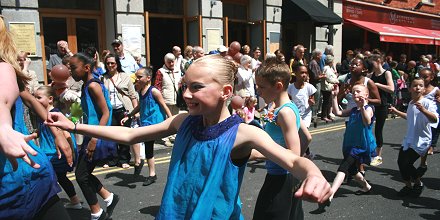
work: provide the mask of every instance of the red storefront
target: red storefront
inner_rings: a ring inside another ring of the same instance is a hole
[[[343,50],[360,48],[364,50],[371,50],[375,48],[379,48],[384,51],[389,55],[393,55],[396,59],[400,53],[407,53],[410,58],[416,58],[420,55],[430,53],[439,54],[440,50],[440,16],[400,9],[358,1],[348,0],[343,0],[343,17],[344,21],[343,36]]]

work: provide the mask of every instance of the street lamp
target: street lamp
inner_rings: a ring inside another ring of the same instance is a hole
[[[413,9],[413,10],[417,10],[421,8],[424,4],[421,0],[419,3],[418,1],[418,3]]]

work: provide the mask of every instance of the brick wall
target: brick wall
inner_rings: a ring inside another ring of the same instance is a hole
[[[440,1],[438,0],[393,0],[388,4],[383,4],[394,8],[405,9],[409,9],[413,8],[421,1],[425,3],[426,2],[420,9],[419,9],[415,11],[429,13],[431,14],[440,15]],[[381,4],[384,0],[363,0],[361,1],[368,2],[377,4]]]

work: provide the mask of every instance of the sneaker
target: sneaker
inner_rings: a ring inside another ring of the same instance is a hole
[[[82,205],[83,204],[79,203],[74,204],[70,202],[68,203],[67,203],[63,206],[67,209],[71,209],[78,210],[82,209]]]
[[[166,140],[164,143],[164,145],[168,147],[172,147],[173,145],[173,144],[170,140]]]
[[[112,214],[114,210],[114,209],[119,201],[119,196],[117,194],[113,194],[113,199],[112,203],[109,206],[108,205],[106,210],[107,214],[107,219],[111,219]]]
[[[420,196],[424,188],[424,184],[422,182],[419,184],[415,184],[413,185],[413,189],[411,193],[410,194],[411,197],[415,197],[416,198]]]
[[[107,213],[103,210],[100,216],[98,217],[91,216],[91,220],[105,220],[109,219],[109,217]]]
[[[376,157],[371,161],[370,165],[373,166],[377,166],[381,165],[383,161],[382,158],[383,157],[378,156]]]
[[[407,186],[404,186],[397,194],[397,196],[402,197],[409,195],[413,190],[413,189]]]
[[[157,180],[157,175],[153,175],[155,176],[151,176],[147,177],[146,181],[143,183],[143,186],[147,186],[152,184],[153,183]]]

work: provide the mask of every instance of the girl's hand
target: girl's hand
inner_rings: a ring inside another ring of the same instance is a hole
[[[351,91],[351,85],[347,83],[346,85],[345,83],[344,90],[345,95],[349,94]]]
[[[129,118],[128,116],[127,116],[126,116],[122,119],[121,119],[120,124],[122,127],[125,123]]]
[[[332,191],[330,185],[325,178],[321,175],[311,175],[306,178],[303,182],[301,186],[297,191],[294,196],[301,199],[312,202],[322,203],[328,200],[328,198],[332,195]]]
[[[21,158],[25,162],[34,168],[38,168],[41,166],[35,162],[27,155],[30,154],[36,157],[37,152],[28,145],[27,142],[37,137],[36,133],[29,135],[24,135],[16,131],[11,128],[5,128],[1,129],[0,136],[0,152],[6,156],[10,162],[12,166],[14,171],[18,169],[18,164],[16,160],[17,158]]]
[[[338,94],[339,92],[339,86],[336,84],[334,84],[333,89],[331,93],[335,98]]]
[[[47,120],[44,123],[50,126],[54,126],[60,128],[64,130],[70,131],[74,130],[75,126],[76,125],[62,114],[63,113],[57,112],[49,112]]]
[[[88,159],[90,162],[93,158],[93,155],[96,148],[97,140],[98,139],[92,138],[89,142],[87,146],[86,153]]]
[[[310,98],[309,97],[308,102],[310,106],[315,105],[315,103],[314,99]]]

